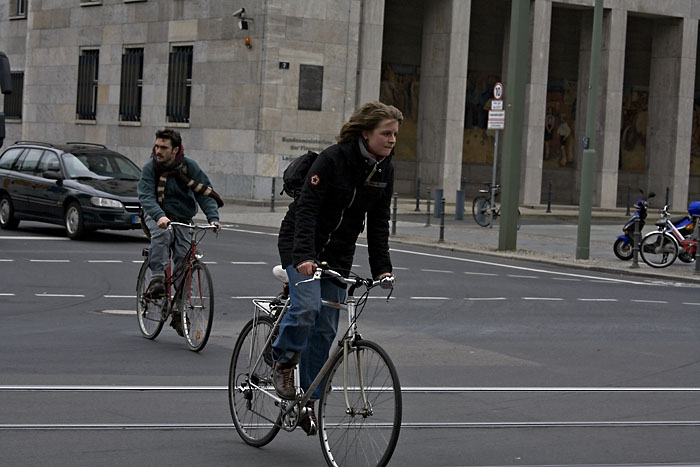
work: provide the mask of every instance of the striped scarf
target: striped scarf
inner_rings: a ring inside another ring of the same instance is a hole
[[[165,187],[169,176],[174,175],[189,188],[196,193],[213,198],[216,202],[218,207],[222,207],[224,204],[220,196],[210,187],[197,182],[187,176],[187,165],[184,159],[184,151],[182,146],[176,156],[170,164],[160,164],[156,159],[154,154],[152,154],[156,175],[158,175],[158,183],[156,191],[158,204],[162,206],[165,194]]]

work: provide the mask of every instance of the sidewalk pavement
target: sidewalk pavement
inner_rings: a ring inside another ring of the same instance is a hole
[[[695,263],[687,264],[677,260],[667,268],[651,268],[640,258],[638,267],[634,269],[632,261],[621,261],[614,256],[612,246],[617,236],[622,234],[622,226],[628,218],[625,208],[613,209],[594,209],[592,215],[588,259],[576,259],[576,248],[578,233],[578,206],[551,206],[551,213],[547,213],[547,205],[520,206],[522,224],[517,233],[516,250],[498,251],[499,237],[499,218],[493,227],[480,227],[474,221],[470,210],[464,212],[464,220],[455,220],[455,205],[447,205],[445,209],[445,223],[443,231],[443,241],[440,241],[441,219],[434,217],[434,207],[431,207],[430,226],[424,200],[417,211],[415,199],[399,199],[397,205],[395,234],[391,235],[390,242],[395,249],[398,244],[410,244],[450,251],[457,251],[539,262],[547,264],[636,276],[651,279],[700,284],[700,274],[695,274]],[[270,203],[230,200],[220,210],[221,223],[225,225],[256,226],[278,229],[291,199],[285,197],[276,199],[273,212]],[[656,210],[651,208],[644,233],[655,228]],[[389,227],[393,229],[393,219]]]

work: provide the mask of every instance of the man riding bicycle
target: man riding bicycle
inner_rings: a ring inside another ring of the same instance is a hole
[[[201,207],[209,223],[217,227],[215,231],[220,230],[218,207],[224,206],[222,200],[212,188],[207,176],[193,159],[185,156],[180,133],[171,129],[156,131],[156,138],[151,157],[144,165],[138,185],[138,194],[143,212],[143,221],[150,236],[150,246],[148,258],[152,276],[147,292],[151,297],[163,296],[165,292],[165,273],[169,260],[169,248],[172,248],[174,265],[178,267],[189,250],[190,244],[185,231],[167,228],[171,221],[191,224],[198,210],[197,205]],[[171,325],[179,335],[183,336],[180,313],[173,313]]]
[[[273,384],[281,398],[295,399],[294,369],[299,362],[301,388],[307,390],[328,357],[330,347],[337,333],[339,309],[321,306],[321,298],[341,303],[345,297],[345,286],[332,280],[316,281],[295,285],[313,274],[318,262],[325,261],[330,267],[343,273],[350,272],[358,236],[366,228],[371,274],[377,279],[393,275],[388,243],[390,211],[394,173],[391,160],[402,115],[397,108],[379,102],[369,102],[357,109],[341,129],[337,143],[321,152],[309,170],[299,197],[290,205],[279,232],[278,250],[289,280],[290,307],[280,323],[279,335],[273,344],[274,357]],[[314,401],[320,397],[320,385],[307,405],[308,410],[298,424],[309,436],[316,432]]]

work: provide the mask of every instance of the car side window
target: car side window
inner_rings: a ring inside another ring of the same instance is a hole
[[[22,148],[11,148],[13,149],[8,149],[5,153],[0,156],[0,169],[4,169],[11,170],[13,165],[17,159],[24,149]]]
[[[37,169],[39,173],[43,173],[45,171],[60,171],[60,166],[58,156],[54,152],[48,151],[44,151],[44,154],[39,163]]]
[[[38,163],[44,151],[40,149],[30,149],[22,161],[21,166],[19,170],[24,173],[33,173],[36,171]]]

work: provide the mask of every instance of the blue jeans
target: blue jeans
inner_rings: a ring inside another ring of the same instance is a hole
[[[296,282],[310,278],[300,274],[294,266],[288,266],[286,270],[289,281],[290,307],[280,323],[279,334],[273,345],[275,359],[281,364],[299,358],[299,372],[301,388],[306,392],[328,358],[329,351],[337,333],[339,310],[335,308],[322,306],[321,298],[337,302],[345,301],[346,290],[327,279],[305,283],[295,287]],[[312,396],[314,400],[320,398],[322,384],[317,387]]]
[[[157,226],[157,222],[149,216],[145,214],[144,218],[151,235],[148,260],[150,269],[153,276],[165,277],[165,271],[167,267],[169,259],[169,249],[172,245],[172,255],[175,268],[179,266],[190,248],[189,235],[187,229],[173,227],[170,229],[162,229]]]

